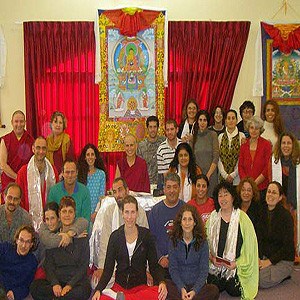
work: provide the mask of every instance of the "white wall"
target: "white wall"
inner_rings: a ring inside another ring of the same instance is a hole
[[[23,40],[22,21],[70,21],[74,20],[91,21],[95,19],[97,8],[112,8],[118,6],[137,6],[162,7],[167,9],[169,20],[234,21],[251,21],[251,25],[247,47],[234,95],[232,106],[236,110],[246,98],[253,100],[257,108],[257,112],[260,113],[260,99],[252,96],[252,88],[254,72],[254,50],[257,31],[259,22],[272,19],[282,5],[283,0],[161,0],[135,0],[129,1],[117,0],[0,0],[0,23],[5,35],[7,46],[7,60],[5,85],[0,91],[0,113],[2,124],[6,124],[6,129],[0,129],[0,136],[11,130],[10,121],[12,112],[18,109],[25,110],[25,96],[23,50]],[[291,22],[300,19],[300,0],[289,0],[288,2],[295,11],[289,8],[286,17],[282,9],[272,21],[278,21]]]

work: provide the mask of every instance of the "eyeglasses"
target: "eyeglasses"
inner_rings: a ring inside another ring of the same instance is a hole
[[[25,240],[21,238],[18,238],[18,242],[21,244],[26,244],[24,245],[29,246],[32,242],[32,240]]]
[[[6,195],[6,199],[9,201],[13,201],[16,202],[21,198],[19,197],[14,197],[11,195]]]

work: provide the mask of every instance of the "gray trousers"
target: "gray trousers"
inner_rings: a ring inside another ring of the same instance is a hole
[[[284,280],[286,278],[291,275],[291,274],[293,270],[293,262],[291,261],[281,261],[276,264],[277,265],[272,265],[260,270],[259,273],[259,287],[262,288],[269,288],[274,286],[278,284]]]

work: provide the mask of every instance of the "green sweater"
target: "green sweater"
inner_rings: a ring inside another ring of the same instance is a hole
[[[64,181],[62,181],[51,187],[50,190],[47,200],[47,202],[49,202],[53,201],[59,204],[62,197],[66,196],[70,196],[75,200],[76,206],[76,218],[81,217],[82,217],[90,221],[91,211],[91,204],[90,195],[89,191],[86,186],[78,182],[76,182],[73,194],[68,194],[64,186]]]
[[[258,262],[258,247],[256,234],[252,223],[247,214],[240,210],[240,216],[239,223],[242,235],[243,242],[240,255],[236,260],[237,268],[237,274],[242,287],[242,291],[241,298],[244,299],[250,300],[255,298],[258,291],[259,269]],[[206,224],[208,239],[209,240],[209,236],[210,220],[218,213],[214,210],[211,215]]]

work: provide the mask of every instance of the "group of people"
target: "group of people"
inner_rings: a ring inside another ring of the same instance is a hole
[[[7,299],[24,299],[30,293],[34,299],[51,299],[58,297],[65,299],[139,299],[217,299],[224,289],[231,295],[254,300],[259,286],[267,289],[291,277],[295,257],[299,252],[300,230],[297,215],[297,202],[300,198],[299,171],[300,154],[298,141],[292,134],[285,132],[277,103],[273,101],[266,101],[263,110],[264,121],[255,114],[253,102],[246,101],[239,107],[242,120],[238,124],[236,111],[231,109],[225,113],[221,107],[216,107],[212,114],[211,127],[209,112],[198,109],[197,101],[189,100],[184,110],[182,123],[178,126],[175,120],[166,120],[165,137],[158,136],[159,121],[155,115],[146,119],[147,137],[139,143],[133,134],[128,134],[124,139],[125,156],[117,163],[112,189],[114,203],[106,201],[106,169],[96,146],[87,143],[76,162],[71,137],[66,132],[66,117],[60,112],[54,112],[51,118],[51,134],[46,138],[40,136],[34,140],[25,129],[25,114],[17,110],[12,117],[13,131],[1,138],[0,153],[2,192],[4,204],[0,206],[0,291]],[[129,191],[149,193],[155,188],[166,196],[146,213]]]

